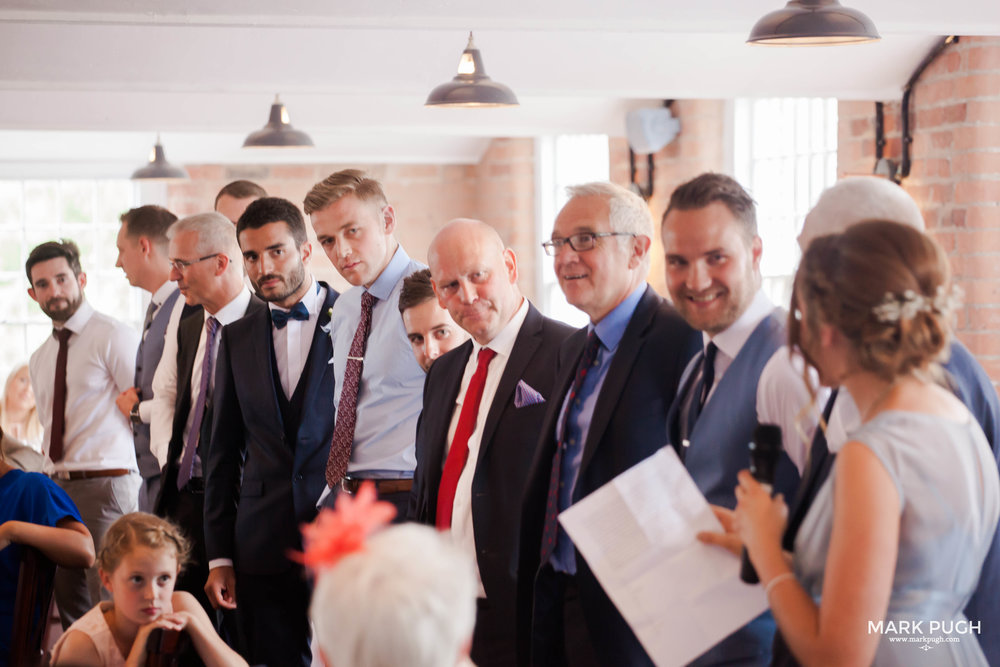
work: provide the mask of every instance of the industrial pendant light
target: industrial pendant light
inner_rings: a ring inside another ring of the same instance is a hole
[[[752,44],[788,46],[806,46],[835,45],[878,41],[880,37],[871,19],[859,11],[842,6],[838,0],[790,0],[784,8],[768,13],[755,24],[747,41]]]
[[[433,89],[425,102],[425,106],[448,107],[495,107],[518,106],[519,102],[511,89],[504,85],[493,81],[486,75],[481,55],[473,40],[472,32],[470,32],[468,43],[461,57],[457,75],[449,82],[440,85]]]
[[[243,144],[243,148],[252,147],[313,147],[314,143],[306,133],[295,129],[290,125],[288,113],[284,105],[277,94],[271,107],[269,121],[262,129],[249,133]]]
[[[131,177],[132,180],[175,180],[188,179],[189,175],[184,168],[171,165],[166,159],[158,134],[157,139],[150,155],[148,164],[134,171]]]

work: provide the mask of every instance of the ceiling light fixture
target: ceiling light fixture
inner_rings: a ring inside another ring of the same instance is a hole
[[[768,13],[755,24],[746,43],[751,44],[786,46],[814,46],[847,44],[877,41],[880,37],[871,19],[860,11],[842,6],[838,0],[790,0],[784,8]]]
[[[262,129],[252,132],[247,136],[243,144],[243,148],[254,147],[268,148],[303,147],[314,147],[314,142],[306,133],[295,129],[290,124],[287,110],[277,94],[271,107],[269,121]]]
[[[492,80],[486,75],[481,55],[473,40],[472,32],[470,32],[468,43],[461,57],[457,75],[449,82],[440,85],[433,89],[425,102],[425,106],[442,107],[497,107],[518,106],[519,102],[510,88]]]
[[[166,160],[164,150],[161,144],[159,135],[157,135],[156,143],[150,153],[148,164],[134,171],[131,177],[132,180],[181,180],[190,178],[185,169],[172,165]]]

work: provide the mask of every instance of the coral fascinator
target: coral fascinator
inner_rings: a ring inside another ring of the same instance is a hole
[[[291,552],[292,559],[315,571],[332,567],[343,557],[364,549],[367,538],[390,522],[397,512],[391,503],[377,500],[374,484],[370,481],[365,481],[354,496],[342,492],[337,498],[334,510],[323,508],[313,522],[302,526],[304,553]]]

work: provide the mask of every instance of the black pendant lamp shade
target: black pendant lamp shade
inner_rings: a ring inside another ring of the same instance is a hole
[[[440,85],[433,89],[425,102],[425,106],[442,107],[495,107],[518,106],[519,102],[511,89],[490,79],[485,72],[480,52],[474,43],[471,31],[468,43],[461,57],[457,75],[449,82]]]
[[[148,164],[134,171],[131,177],[132,180],[173,180],[188,179],[189,175],[184,168],[172,165],[166,160],[164,151],[158,136],[155,144],[151,152]]]
[[[870,18],[857,10],[842,6],[838,0],[790,0],[784,8],[768,13],[755,24],[747,41],[752,44],[788,46],[811,46],[859,43],[879,40],[880,36]]]
[[[269,121],[262,129],[252,132],[246,137],[242,147],[313,147],[314,143],[310,137],[304,132],[294,129],[289,122],[288,112],[277,94],[271,107]]]

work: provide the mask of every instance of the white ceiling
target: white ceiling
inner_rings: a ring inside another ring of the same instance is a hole
[[[845,0],[873,18],[884,38],[876,44],[805,49],[751,47],[743,43],[753,23],[785,0],[506,0],[497,3],[478,0],[284,0],[171,0],[0,0],[0,171],[67,172],[84,163],[103,172],[127,174],[141,162],[158,131],[172,162],[476,162],[491,137],[595,132],[623,135],[625,111],[665,99],[788,95],[880,100],[899,98],[903,84],[940,35],[1000,35],[1000,0]],[[489,75],[516,90],[522,106],[511,109],[427,109],[421,105],[432,87],[452,78],[469,29],[473,29]],[[264,125],[274,93],[281,93],[295,126],[310,133],[318,148],[304,151],[248,151],[239,149],[245,134]]]

